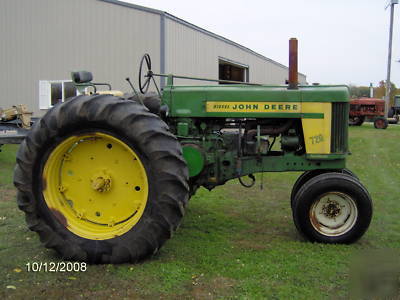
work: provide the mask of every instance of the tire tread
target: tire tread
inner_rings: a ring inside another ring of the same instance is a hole
[[[157,252],[160,248],[178,227],[183,216],[189,198],[188,174],[187,167],[182,155],[181,147],[175,136],[169,132],[168,126],[156,115],[149,112],[147,108],[135,102],[108,95],[98,95],[86,96],[80,95],[50,109],[46,115],[35,124],[26,138],[22,143],[17,154],[14,178],[14,184],[18,191],[17,202],[20,209],[25,213],[27,224],[30,230],[37,232],[45,247],[54,249],[60,253],[63,258],[84,261],[91,263],[111,263],[136,262]],[[138,145],[140,152],[145,154],[149,159],[151,166],[152,172],[158,172],[157,184],[163,187],[152,210],[159,210],[144,217],[139,221],[147,224],[133,235],[126,234],[111,241],[106,244],[92,241],[91,246],[87,246],[84,238],[78,238],[79,242],[74,242],[46,219],[39,207],[38,181],[34,179],[37,174],[38,161],[42,158],[42,153],[46,147],[55,143],[61,136],[80,128],[89,128],[99,126],[116,131],[130,140],[141,141]],[[150,215],[158,218],[153,220]]]

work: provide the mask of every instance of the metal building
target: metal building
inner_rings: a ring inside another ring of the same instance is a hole
[[[137,87],[138,68],[140,59],[144,53],[149,53],[152,59],[152,67],[155,72],[175,74],[217,79],[225,79],[273,84],[284,84],[288,75],[287,67],[232,41],[194,25],[165,12],[114,0],[0,0],[0,88],[1,92],[0,107],[8,107],[18,103],[25,103],[35,116],[40,116],[55,103],[63,100],[76,93],[70,81],[70,72],[76,70],[89,70],[93,72],[95,82],[109,82],[116,90],[131,91],[124,78],[129,76]],[[197,81],[177,81],[176,84],[205,84]],[[306,83],[306,75],[299,74],[300,83]]]

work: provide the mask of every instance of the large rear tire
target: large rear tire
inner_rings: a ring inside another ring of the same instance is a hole
[[[354,242],[360,238],[368,228],[372,217],[372,202],[369,193],[361,183],[351,176],[339,173],[326,173],[317,176],[306,182],[296,194],[293,207],[293,218],[295,225],[298,230],[304,237],[313,242],[332,243],[343,243],[348,244]]]
[[[356,116],[352,117],[349,117],[349,125],[354,126],[360,126],[364,123],[365,119],[365,116]]]
[[[53,108],[35,125],[21,145],[17,155],[17,163],[14,176],[14,183],[18,190],[17,200],[19,208],[25,212],[27,223],[30,229],[37,232],[45,246],[59,252],[63,259],[83,261],[91,263],[114,263],[135,262],[157,252],[178,226],[183,216],[189,195],[187,166],[183,158],[180,144],[162,120],[137,102],[124,100],[110,95],[95,95],[91,96],[79,96]]]

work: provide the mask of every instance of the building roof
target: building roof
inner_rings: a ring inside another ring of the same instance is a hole
[[[122,1],[116,0],[97,0],[100,1],[118,5],[151,13],[160,15],[190,28],[197,31],[222,41],[228,44],[236,47],[242,50],[260,58],[264,60],[272,63],[281,67],[288,69],[288,67],[282,64],[264,56],[242,45],[235,42],[224,37],[202,28],[175,16],[167,12],[134,4]],[[306,74],[298,73],[304,76]]]

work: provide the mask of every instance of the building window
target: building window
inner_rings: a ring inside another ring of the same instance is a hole
[[[78,93],[76,88],[74,84],[71,80],[39,80],[39,109],[48,109],[58,103],[62,103],[69,98],[77,95]]]
[[[249,69],[247,65],[242,64],[226,59],[219,58],[218,62],[219,64],[219,80],[239,81],[242,82],[249,82]],[[225,84],[227,83],[221,82],[219,83],[221,84]]]

